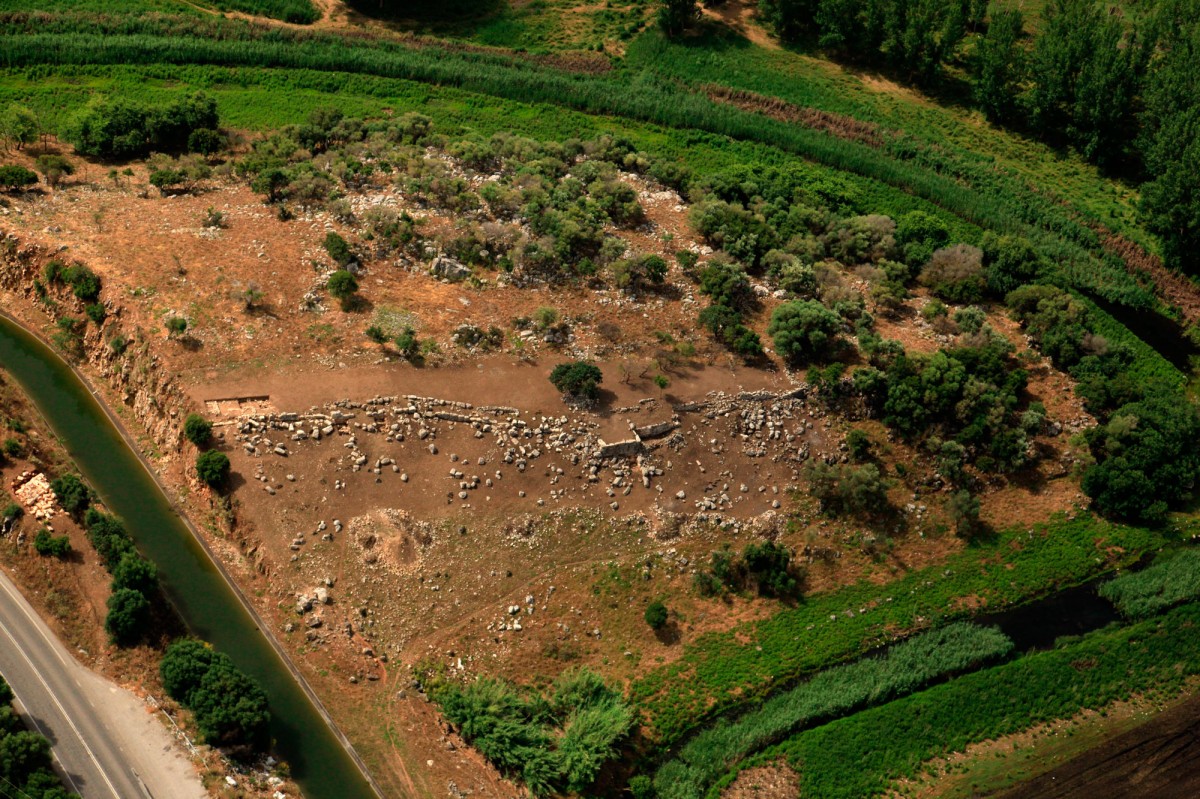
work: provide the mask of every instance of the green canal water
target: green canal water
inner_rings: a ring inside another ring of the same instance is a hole
[[[23,387],[86,478],[113,512],[122,517],[141,551],[156,563],[168,596],[192,632],[232,658],[237,666],[254,677],[269,695],[275,751],[290,764],[291,773],[307,799],[374,799],[375,792],[227,583],[85,385],[57,355],[35,337],[0,316],[0,363]]]

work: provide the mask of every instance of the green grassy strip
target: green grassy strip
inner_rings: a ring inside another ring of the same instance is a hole
[[[190,91],[203,89],[216,98],[223,123],[239,128],[270,130],[301,122],[314,107],[336,105],[349,115],[380,117],[392,112],[417,111],[433,117],[437,131],[455,136],[476,133],[486,136],[502,131],[559,141],[575,137],[594,137],[604,133],[624,136],[655,157],[681,162],[701,176],[741,166],[797,164],[795,158],[769,145],[733,139],[701,131],[676,131],[656,125],[573,111],[554,106],[495,99],[462,90],[376,76],[303,70],[156,65],[136,66],[42,66],[0,73],[0,104],[19,101],[31,107],[52,126],[61,127],[96,94],[112,94],[154,104],[169,102]],[[955,241],[979,241],[981,229],[922,198],[878,181],[807,161],[800,166],[811,174],[812,182],[830,183],[861,212],[884,213],[898,217],[916,209],[933,215],[946,223]]]
[[[1162,617],[1121,628],[1108,628],[1052,650],[961,677],[928,690],[804,732],[757,758],[756,763],[784,755],[800,773],[802,795],[808,799],[860,799],[887,794],[896,780],[914,778],[929,760],[962,750],[966,746],[1022,731],[1036,724],[1067,718],[1087,709],[1098,709],[1142,692],[1178,693],[1187,678],[1200,672],[1200,637],[1194,633],[1200,621],[1200,605],[1181,606]],[[729,775],[708,794],[713,796],[735,776]]]
[[[718,723],[690,740],[675,758],[664,764],[654,776],[657,799],[700,799],[711,784],[740,760],[818,720],[829,719],[912,692],[935,680],[973,668],[1011,652],[1012,642],[998,630],[965,623],[956,623],[898,644],[880,656],[820,672],[809,681],[768,700],[762,707],[729,722]]]
[[[1134,353],[1134,360],[1130,369],[1130,375],[1141,385],[1159,384],[1172,389],[1181,389],[1187,382],[1188,378],[1156,350],[1140,338],[1119,321],[1086,296],[1076,291],[1074,295],[1089,308],[1091,321],[1095,331],[1111,342],[1126,346]]]
[[[652,738],[665,746],[709,722],[716,714],[759,701],[776,685],[850,659],[918,630],[949,620],[969,617],[978,606],[993,610],[1023,603],[1136,561],[1145,553],[1159,548],[1167,541],[1163,532],[1112,524],[1084,516],[1074,520],[1057,519],[1028,531],[1009,531],[999,534],[993,543],[970,548],[948,558],[942,565],[914,572],[885,585],[866,581],[844,589],[812,597],[765,620],[742,625],[729,632],[705,634],[687,645],[679,659],[640,678],[630,686],[631,697],[643,709]]]
[[[1036,195],[1039,206],[1062,199],[1095,222],[1101,222],[1148,247],[1155,246],[1151,237],[1139,225],[1134,192],[1100,175],[1096,169],[1081,159],[988,124],[978,114],[951,102],[943,105],[909,88],[873,82],[827,62],[789,49],[773,50],[751,46],[731,32],[710,31],[703,35],[670,39],[653,30],[630,42],[621,65],[629,73],[652,71],[666,80],[686,81],[695,86],[714,84],[742,89],[804,107],[817,109],[877,124],[883,132],[900,131],[903,138],[926,140],[949,159],[968,162],[974,171],[1003,169],[1015,196]],[[1057,217],[1069,212],[1062,208],[1051,208]]]
[[[1099,594],[1113,603],[1125,617],[1138,619],[1147,618],[1165,609],[1200,597],[1200,550],[1190,549],[1172,553],[1160,558],[1151,566],[1141,571],[1123,575],[1101,586]]]
[[[1085,290],[1096,291],[1109,300],[1142,309],[1155,308],[1158,301],[1119,266],[1108,265],[1088,252],[1099,246],[1095,235],[1053,202],[1018,186],[998,171],[948,159],[937,149],[907,138],[889,143],[889,152],[714,102],[702,95],[646,74],[630,80],[565,73],[527,62],[476,53],[460,53],[376,43],[370,47],[351,47],[346,42],[321,38],[291,41],[256,38],[214,40],[192,36],[120,35],[101,36],[84,33],[0,35],[0,64],[13,67],[41,64],[198,64],[256,66],[372,74],[458,87],[505,98],[555,103],[588,113],[614,114],[682,129],[699,129],[743,140],[763,142],[841,170],[855,172],[918,194],[974,224],[1000,231],[1035,235],[1045,255],[1068,268]]]

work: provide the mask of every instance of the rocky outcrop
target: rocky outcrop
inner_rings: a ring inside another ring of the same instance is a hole
[[[101,296],[108,314],[101,325],[88,324],[81,335],[80,361],[91,367],[87,370],[90,377],[102,379],[128,409],[140,427],[163,451],[176,451],[180,448],[179,420],[187,408],[187,399],[170,370],[164,368],[158,355],[153,353],[139,330],[125,319],[122,307],[106,296],[113,292],[102,292]],[[46,263],[57,258],[67,260],[61,250],[55,251],[34,243],[23,242],[14,234],[0,230],[0,288],[27,300],[31,311],[35,310],[42,290],[51,296],[66,315],[85,318],[84,305],[64,287],[46,286],[41,280]],[[125,342],[125,347],[114,347],[111,343],[119,338]]]

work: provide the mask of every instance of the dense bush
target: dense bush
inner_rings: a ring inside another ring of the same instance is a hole
[[[184,423],[184,435],[194,445],[198,447],[205,447],[211,440],[213,427],[212,423],[199,414],[192,413],[187,416]]]
[[[196,461],[196,473],[202,481],[211,487],[218,488],[224,485],[228,479],[230,468],[230,462],[227,456],[220,452],[211,450],[198,454]]]
[[[1084,474],[1083,488],[1101,512],[1121,518],[1152,523],[1164,522],[1168,510],[1191,498],[1200,472],[1200,453],[1194,444],[1200,437],[1200,414],[1192,403],[1185,398],[1168,394],[1155,396],[1123,406],[1115,411],[1106,423],[1087,431],[1088,443],[1098,462]]]
[[[598,396],[599,386],[603,378],[601,370],[593,364],[582,361],[574,361],[558,364],[552,371],[549,377],[550,382],[563,394],[576,399],[594,399]]]
[[[22,166],[16,165],[0,165],[0,189],[19,189],[38,183],[38,177],[36,173]]]
[[[69,536],[53,536],[50,530],[42,527],[35,536],[33,543],[35,551],[40,555],[57,557],[61,558],[67,556],[71,551],[71,545]]]
[[[357,280],[352,273],[344,269],[338,269],[330,274],[326,284],[327,289],[332,297],[339,300],[343,310],[349,310],[353,305],[355,297],[359,287]]]
[[[108,611],[105,622],[105,628],[113,642],[123,646],[136,643],[148,630],[151,608],[150,603],[144,594],[134,589],[126,588],[114,590],[107,600]]]
[[[986,287],[982,249],[968,245],[961,244],[936,250],[922,269],[919,280],[940,298],[950,302],[965,303],[977,302],[982,299]]]
[[[236,668],[226,654],[214,651],[202,642],[184,639],[172,643],[162,658],[159,668],[167,693],[192,711],[205,741],[215,746],[263,751],[268,743],[268,726],[270,718],[266,694],[255,681]]]
[[[648,605],[644,613],[644,619],[651,628],[656,631],[663,629],[666,625],[669,619],[669,611],[665,604],[659,600],[655,600]]]
[[[923,3],[919,0],[871,0],[861,3],[848,3],[843,0],[764,0],[760,11],[784,39],[812,38],[821,46],[850,60],[889,67],[912,79],[928,81],[939,74],[944,63],[951,58],[965,34],[968,25],[982,21],[985,6],[981,3]]]
[[[485,678],[464,686],[446,683],[433,692],[447,719],[458,728],[462,736],[505,775],[522,781],[535,797],[567,792],[582,793],[590,790],[602,766],[617,755],[617,746],[631,731],[635,715],[618,693],[610,688],[594,673],[585,669],[563,673],[546,696],[522,692],[507,683]]]
[[[107,570],[111,573],[126,554],[135,552],[134,544],[126,529],[116,517],[90,508],[83,517],[89,540]]]
[[[694,736],[674,758],[659,768],[654,778],[658,799],[702,799],[713,782],[742,759],[810,725],[845,715],[865,706],[878,704],[915,691],[934,680],[974,668],[1010,653],[1012,642],[997,630],[963,623],[956,623],[898,644],[882,655],[820,672],[803,684],[772,697],[759,708],[734,719],[725,720]]]
[[[727,545],[711,554],[708,567],[696,574],[694,583],[701,594],[710,596],[719,594],[726,590],[743,591],[752,587],[764,596],[793,597],[799,593],[799,582],[803,575],[803,571],[792,562],[792,551],[782,545],[771,541],[747,544],[740,554],[733,552]]]
[[[187,152],[190,137],[194,131],[202,129],[212,130],[219,126],[215,99],[199,93],[163,106],[146,106],[124,98],[98,99],[77,115],[68,127],[66,137],[79,153],[90,156],[121,159],[143,156],[151,152]]]
[[[851,465],[831,464],[814,460],[805,466],[805,476],[811,494],[819,501],[823,512],[844,513],[861,516],[875,516],[887,513],[890,507],[886,493],[891,484],[882,475],[878,466],[870,463],[855,466]]]
[[[87,486],[76,474],[65,474],[51,481],[50,485],[59,503],[68,514],[77,517],[87,509],[91,501],[91,493]]]
[[[838,335],[841,329],[842,322],[838,315],[817,301],[804,300],[785,303],[777,307],[773,313],[768,328],[777,352],[794,365],[802,365],[827,356],[838,341]]]

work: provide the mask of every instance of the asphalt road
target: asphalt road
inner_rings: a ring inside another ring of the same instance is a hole
[[[96,678],[71,655],[6,576],[0,573],[0,672],[15,694],[25,720],[51,741],[53,753],[66,777],[67,787],[86,799],[148,799],[149,795],[130,766],[133,759],[125,753],[118,738],[107,727],[107,716],[92,703],[93,688],[88,682]]]

